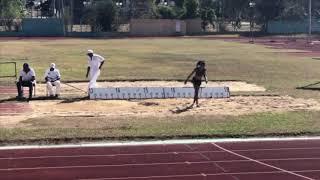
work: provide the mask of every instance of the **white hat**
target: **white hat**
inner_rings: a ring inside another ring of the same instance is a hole
[[[55,66],[55,63],[51,63],[50,66],[50,68],[55,68],[56,64]]]
[[[88,53],[92,53],[93,54],[94,53],[93,50],[89,49],[91,50],[88,50]]]

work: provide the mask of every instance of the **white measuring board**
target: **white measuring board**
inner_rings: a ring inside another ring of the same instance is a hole
[[[146,87],[121,87],[119,88],[93,88],[89,89],[90,99],[104,99],[108,100],[119,99],[157,99],[180,98],[194,98],[194,89],[190,87]],[[206,87],[204,88],[200,88],[199,93],[199,98],[230,98],[230,92],[228,87]]]

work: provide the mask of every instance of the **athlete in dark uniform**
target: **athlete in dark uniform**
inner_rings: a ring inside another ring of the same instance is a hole
[[[196,67],[192,72],[187,78],[185,82],[186,85],[190,77],[194,74],[195,74],[191,81],[193,84],[195,91],[193,104],[190,106],[193,106],[196,102],[197,107],[199,107],[199,101],[198,103],[199,95],[199,91],[202,81],[202,77],[206,78],[205,79],[205,82],[208,83],[206,72],[205,63],[204,61],[198,61]]]

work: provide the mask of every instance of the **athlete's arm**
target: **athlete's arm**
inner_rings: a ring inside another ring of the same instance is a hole
[[[187,82],[191,76],[195,73],[195,70],[193,70],[187,78],[184,83],[187,84]]]

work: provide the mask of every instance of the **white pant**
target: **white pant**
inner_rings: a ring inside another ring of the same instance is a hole
[[[61,85],[60,81],[49,82],[48,80],[47,85],[47,89],[49,93],[50,96],[55,95],[60,95],[60,89]],[[54,86],[56,87],[56,91],[54,94],[53,87]]]
[[[100,75],[100,70],[94,70],[96,71],[91,70],[90,73],[90,77],[89,88],[88,86],[89,90],[91,88],[95,88],[97,85],[96,80],[97,82],[97,80]]]

